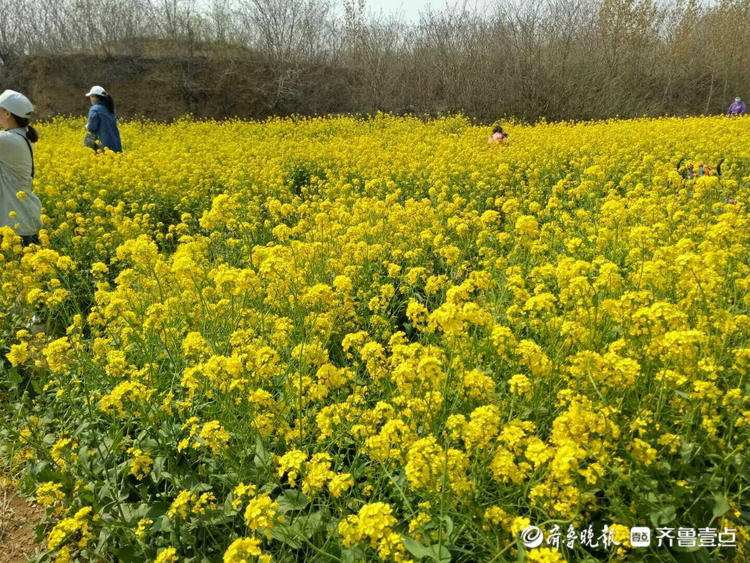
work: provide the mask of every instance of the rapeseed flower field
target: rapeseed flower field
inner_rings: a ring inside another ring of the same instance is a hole
[[[501,147],[487,144],[488,131],[459,116],[429,122],[380,115],[368,120],[350,117],[217,122],[127,123],[122,127],[125,153],[96,155],[81,146],[82,121],[61,118],[40,126],[35,190],[43,202],[42,246],[24,249],[8,228],[0,244],[1,464],[45,509],[45,560],[189,561],[748,561],[750,391],[750,120],[711,117],[508,126],[511,140]],[[632,545],[631,527],[651,528],[650,546]],[[680,173],[686,165],[715,167],[701,177]],[[533,526],[544,534],[535,546]]]

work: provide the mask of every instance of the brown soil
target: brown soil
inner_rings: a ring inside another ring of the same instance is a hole
[[[25,562],[30,558],[43,551],[43,547],[35,542],[34,528],[41,519],[44,513],[42,508],[29,502],[16,494],[12,487],[4,485],[0,478],[0,563],[20,563]]]
[[[103,85],[113,95],[118,116],[123,119],[146,117],[158,120],[171,120],[190,113],[199,118],[223,118],[234,116],[245,118],[263,118],[269,115],[294,113],[319,114],[346,110],[348,101],[342,95],[346,91],[347,75],[341,68],[323,65],[309,65],[299,69],[284,69],[250,53],[236,53],[227,58],[216,55],[176,56],[116,55],[105,57],[90,55],[43,55],[23,57],[16,70],[19,75],[15,80],[3,80],[3,87],[14,87],[26,93],[34,100],[36,119],[59,114],[80,116],[81,120],[87,114],[89,103],[84,94],[93,84]],[[4,76],[0,67],[0,79]]]

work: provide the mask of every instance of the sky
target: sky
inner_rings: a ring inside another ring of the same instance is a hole
[[[493,4],[493,0],[366,0],[365,6],[367,11],[377,15],[382,12],[383,15],[389,15],[400,16],[405,22],[414,23],[418,22],[420,12],[424,12],[428,10],[437,11],[441,11],[447,8],[453,8],[460,7],[464,5],[468,8],[478,11],[485,9]]]
[[[433,11],[441,11],[449,7],[454,8],[464,6],[470,11],[481,12],[488,10],[499,3],[506,4],[523,4],[525,0],[365,0],[366,11],[374,16],[385,15],[401,16],[401,19],[407,23],[418,23],[420,12],[424,12],[429,9]],[[720,0],[698,0],[701,5],[714,5]]]

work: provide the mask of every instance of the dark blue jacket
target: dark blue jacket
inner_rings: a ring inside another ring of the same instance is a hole
[[[88,122],[85,129],[95,134],[102,145],[114,152],[122,152],[121,140],[118,128],[116,115],[108,110],[103,104],[96,103],[91,105],[88,114]]]

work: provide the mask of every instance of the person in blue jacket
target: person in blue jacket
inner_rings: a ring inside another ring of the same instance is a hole
[[[118,128],[113,99],[102,86],[93,86],[86,95],[91,100],[91,106],[88,113],[88,121],[86,125],[87,134],[84,144],[96,150],[103,147],[115,152],[122,152],[122,147],[120,135]]]

